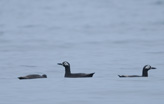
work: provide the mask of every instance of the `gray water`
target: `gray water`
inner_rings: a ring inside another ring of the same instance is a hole
[[[164,16],[164,0],[0,0],[0,69],[1,73],[0,78],[0,104],[163,104],[164,100],[164,67]],[[95,72],[94,78],[81,78],[77,79],[71,78],[64,78],[64,67],[56,65],[58,62],[62,62],[67,60],[71,65],[72,72],[83,72],[88,73]],[[157,68],[156,70],[149,70],[149,78],[120,78],[116,75],[123,74],[133,74],[140,75],[145,64],[149,64]],[[23,80],[18,80],[17,77],[30,74],[47,74],[49,78],[45,79]]]

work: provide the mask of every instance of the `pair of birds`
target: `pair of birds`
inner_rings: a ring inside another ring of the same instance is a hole
[[[70,64],[66,61],[65,61],[61,63],[58,63],[58,65],[61,65],[65,67],[65,77],[72,78],[82,78],[85,77],[83,78],[87,77],[91,77],[95,74],[93,73],[88,73],[90,74],[82,73],[71,73],[70,66]],[[142,75],[117,75],[120,77],[148,77],[148,71],[151,69],[157,69],[154,67],[149,66],[151,65],[145,65],[143,68]],[[47,78],[47,75],[43,74],[44,75],[33,74],[31,75],[30,75],[18,77],[18,79],[28,79],[43,78]]]
[[[70,66],[70,64],[66,61],[62,62],[64,63],[58,63],[58,65],[61,65],[65,67],[65,77],[72,78],[77,78],[82,77],[80,78],[85,77],[91,77],[95,74],[93,73],[88,73],[90,74],[82,73],[71,73]],[[18,77],[18,79],[30,79],[43,78],[47,78],[47,75],[46,74],[40,75],[36,74],[32,74],[30,75]]]

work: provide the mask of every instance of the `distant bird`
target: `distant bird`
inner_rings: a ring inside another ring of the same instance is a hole
[[[21,80],[22,79],[30,79],[43,78],[47,78],[47,75],[45,74],[41,75],[35,74],[30,74],[32,75],[22,76],[17,78]]]
[[[94,73],[88,73],[90,74],[82,73],[71,73],[70,66],[70,64],[66,61],[65,61],[61,63],[58,63],[58,65],[61,65],[65,67],[65,77],[72,78],[81,78],[88,77],[92,77]]]
[[[142,75],[117,75],[120,77],[148,77],[148,71],[151,69],[157,69],[154,67],[149,66],[151,65],[145,65],[143,68]]]

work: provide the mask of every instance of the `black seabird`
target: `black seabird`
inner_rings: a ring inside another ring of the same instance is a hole
[[[154,67],[149,66],[151,65],[145,65],[143,68],[142,75],[117,75],[120,77],[148,77],[148,71],[151,69],[157,69]]]
[[[65,67],[65,77],[72,78],[79,78],[88,77],[92,77],[94,73],[88,73],[90,74],[82,73],[71,73],[70,66],[70,64],[66,61],[65,61],[61,63],[58,63],[58,65],[61,65]]]
[[[21,80],[22,79],[30,79],[43,78],[47,78],[47,75],[45,74],[41,75],[35,74],[30,74],[32,75],[22,76],[17,78]]]

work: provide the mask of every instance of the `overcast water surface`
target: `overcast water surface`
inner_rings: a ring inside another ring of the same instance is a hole
[[[0,84],[0,104],[163,104],[164,102],[164,20],[164,0],[0,0]],[[88,73],[95,72],[94,78],[64,78],[64,67],[56,65],[58,62],[68,61],[71,65],[72,73],[81,72]],[[149,71],[149,77],[145,78],[119,78],[118,74],[137,75],[141,75],[142,69],[145,64],[148,64],[157,68],[158,69]],[[18,80],[17,77],[30,74],[47,74],[48,78],[46,79],[22,80]]]

